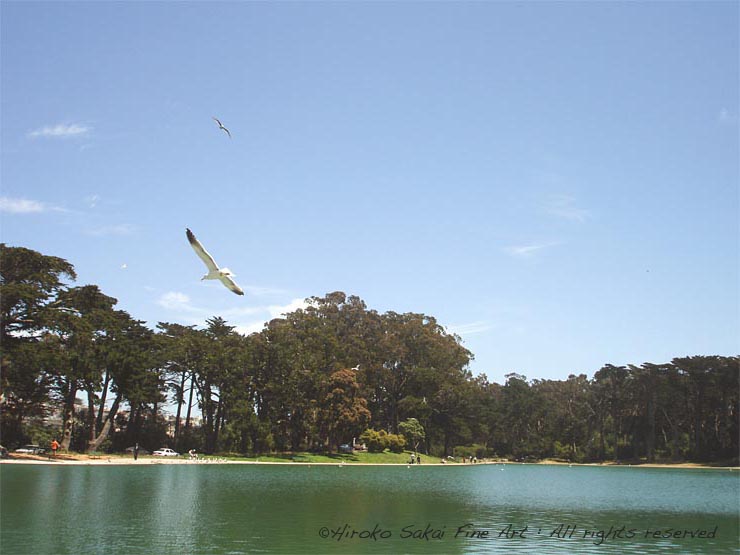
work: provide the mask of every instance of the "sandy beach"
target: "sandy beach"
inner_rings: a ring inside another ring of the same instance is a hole
[[[59,454],[55,457],[15,453],[11,453],[8,458],[0,459],[0,464],[41,464],[64,465],[102,465],[106,466],[121,465],[183,465],[204,464],[257,465],[292,465],[315,466],[408,466],[408,463],[325,462],[267,461],[222,459],[217,457],[192,459],[185,457],[164,457],[140,456],[136,461],[130,456],[111,455]],[[703,469],[733,470],[740,471],[740,467],[722,466],[713,466],[687,462],[670,464],[658,463],[646,463],[636,464],[607,462],[603,463],[585,463],[581,464],[550,460],[545,460],[534,463],[523,463],[511,461],[481,461],[475,464],[450,462],[442,463],[436,459],[432,459],[425,463],[421,466],[457,467],[462,466],[535,464],[545,465],[576,466],[662,468]]]

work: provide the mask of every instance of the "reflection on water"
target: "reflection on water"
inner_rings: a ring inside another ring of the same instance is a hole
[[[241,553],[543,553],[738,553],[740,473],[730,471],[513,465],[379,467],[214,465],[66,466],[1,465],[0,470],[0,553],[236,554]]]

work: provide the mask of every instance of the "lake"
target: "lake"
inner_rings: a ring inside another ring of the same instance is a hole
[[[392,553],[685,554],[738,553],[740,472],[715,469],[667,469],[624,467],[579,467],[535,465],[371,466],[164,464],[93,466],[4,464],[0,466],[0,552],[4,554],[131,554],[350,553]]]

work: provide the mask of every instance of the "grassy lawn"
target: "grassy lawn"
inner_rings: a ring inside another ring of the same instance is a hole
[[[229,460],[238,461],[283,462],[322,463],[350,463],[397,464],[407,464],[412,452],[394,453],[386,451],[382,453],[357,452],[350,454],[339,453],[325,454],[319,454],[304,452],[296,453],[274,454],[247,457],[235,456],[220,456]],[[422,464],[426,463],[439,462],[437,458],[421,454],[421,460]],[[211,458],[206,455],[206,459]]]

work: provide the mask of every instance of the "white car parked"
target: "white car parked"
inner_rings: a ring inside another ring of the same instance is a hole
[[[43,454],[46,450],[38,445],[34,445],[28,444],[30,445],[25,445],[15,450],[16,453],[20,453],[29,454],[39,455]]]
[[[178,453],[173,450],[169,448],[162,448],[152,453],[154,456],[175,457],[179,456],[179,453]]]

